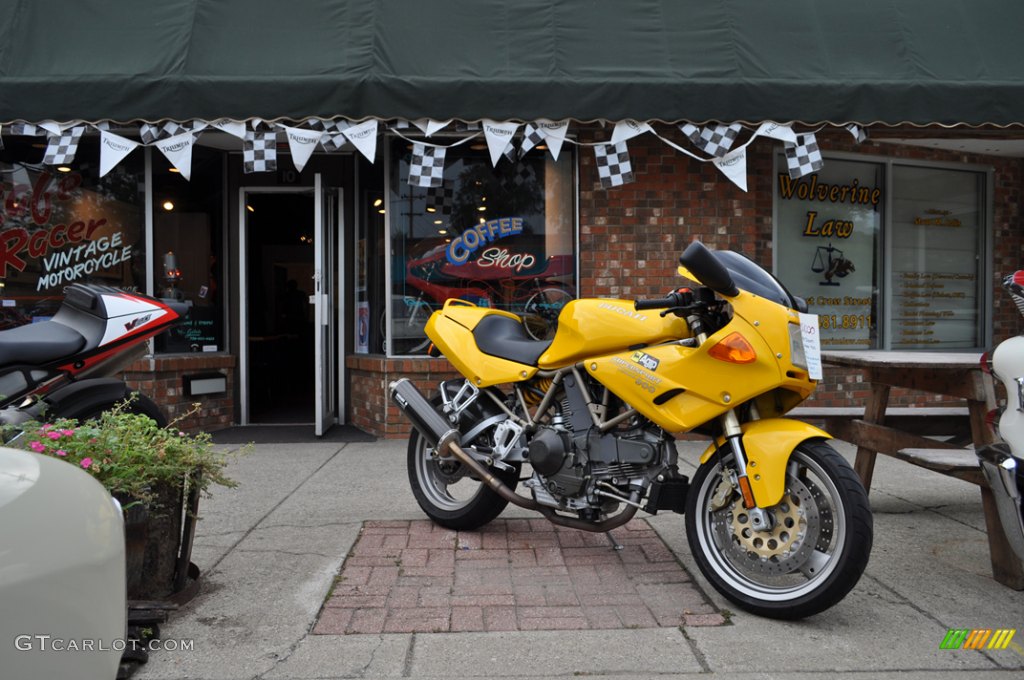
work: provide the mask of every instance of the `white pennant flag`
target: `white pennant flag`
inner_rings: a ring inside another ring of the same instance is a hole
[[[505,152],[521,124],[513,122],[498,122],[485,119],[483,122],[484,133],[493,167],[496,166],[498,161]]]
[[[163,140],[159,140],[154,143],[167,159],[180,173],[186,180],[190,179],[194,138],[192,132],[186,132]]]
[[[720,158],[714,159],[713,163],[723,174],[744,191],[748,191],[747,186],[747,168],[746,147],[744,146],[736,150],[731,152]]]
[[[626,141],[646,132],[652,131],[650,125],[645,122],[640,122],[631,119],[627,119],[616,123],[610,142],[612,144],[618,144],[619,142]]]
[[[754,136],[764,136],[783,141],[795,144],[798,139],[790,124],[781,124],[768,121],[762,123],[754,134]]]
[[[284,126],[280,126],[285,130],[294,166],[300,173],[319,143],[324,134],[322,131],[314,131]]]
[[[235,137],[240,139],[244,139],[246,130],[244,121],[237,121],[226,118],[222,118],[209,123],[214,127]]]
[[[569,123],[569,120],[557,121],[552,121],[543,119],[535,122],[535,124],[543,133],[546,139],[547,146],[551,152],[553,159],[557,161],[563,143],[566,137]]]
[[[101,131],[100,138],[100,177],[104,176],[129,154],[141,144],[107,131]]]
[[[361,123],[353,125],[342,131],[342,133],[367,159],[370,163],[374,163],[377,143],[378,120],[374,119],[370,119]]]
[[[419,119],[411,122],[428,137],[441,130],[449,124],[451,123],[451,119],[443,121],[437,121],[430,119]]]

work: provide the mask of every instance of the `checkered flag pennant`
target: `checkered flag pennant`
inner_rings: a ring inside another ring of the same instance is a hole
[[[444,164],[447,148],[443,147],[428,146],[421,143],[414,143],[413,146],[408,179],[408,184],[412,186],[427,187],[443,187]]]
[[[428,213],[439,213],[445,216],[449,216],[452,214],[453,202],[453,189],[450,182],[443,182],[438,186],[432,186],[427,189],[426,196],[426,209]]]
[[[140,137],[143,144],[150,145],[159,140],[191,132],[198,132],[208,127],[208,123],[201,121],[189,121],[184,123],[180,123],[175,121],[165,121],[167,122],[155,124],[143,123],[140,127]]]
[[[716,158],[724,157],[728,153],[737,137],[742,130],[742,125],[734,123],[729,125],[718,124],[702,128],[695,137],[691,137],[691,141],[704,152]]]
[[[543,142],[546,138],[539,128],[531,123],[527,123],[524,132],[524,137],[520,144],[519,155],[520,159],[533,148]]]
[[[325,133],[321,140],[320,144],[325,151],[332,152],[340,151],[348,142],[347,138],[342,132],[352,125],[346,121],[341,119],[335,120],[311,119],[306,122],[307,127],[312,130]]]
[[[247,129],[243,143],[243,166],[245,175],[257,172],[271,172],[277,170],[277,133],[276,129],[260,126],[259,128]]]
[[[596,163],[599,177],[602,187],[607,188],[616,187],[635,181],[628,153],[627,143],[624,141],[617,144],[599,144],[594,147]]]
[[[84,125],[67,129],[59,134],[48,134],[48,144],[42,163],[50,165],[66,165],[72,162],[77,151],[79,141],[85,129]]]
[[[820,170],[824,164],[814,133],[798,134],[796,143],[784,142],[785,152],[789,174],[792,179],[798,179],[806,175]]]
[[[860,144],[866,141],[868,137],[866,130],[860,126],[855,124],[848,124],[845,129],[854,137],[857,144]]]
[[[12,123],[9,127],[9,134],[17,136],[40,136],[45,133],[35,124],[24,123]]]

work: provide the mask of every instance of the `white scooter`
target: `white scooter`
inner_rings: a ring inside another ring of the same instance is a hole
[[[1007,396],[1006,408],[998,418],[997,432],[1002,441],[982,448],[977,453],[982,470],[995,498],[1001,522],[1009,543],[1019,558],[1024,560],[1024,513],[1021,508],[1024,495],[1024,335],[1018,335],[999,344],[988,359],[992,374],[1005,385]],[[1004,278],[1003,286],[1024,316],[1024,269]]]

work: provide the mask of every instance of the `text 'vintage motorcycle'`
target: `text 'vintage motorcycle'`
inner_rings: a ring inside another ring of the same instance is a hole
[[[426,335],[466,379],[442,382],[432,403],[406,378],[390,384],[391,397],[415,426],[409,442],[408,465],[412,489],[421,508],[438,524],[455,529],[475,529],[494,519],[509,502],[538,512],[557,524],[600,533],[624,525],[640,510],[684,512],[688,541],[699,568],[715,588],[740,607],[767,617],[794,619],[817,613],[837,603],[854,587],[866,567],[872,543],[872,518],[865,490],[849,464],[827,442],[830,436],[815,426],[779,417],[809,396],[816,386],[808,365],[820,364],[815,317],[797,312],[804,304],[791,296],[771,275],[737,252],[712,251],[695,241],[681,255],[680,275],[702,284],[650,300],[580,299],[565,304],[552,340],[531,339],[517,315],[452,299],[429,318]],[[715,439],[702,455],[692,481],[680,472],[673,432],[703,433]],[[531,497],[514,492],[521,480]]]
[[[45,417],[87,420],[129,399],[128,411],[148,415],[162,426],[167,419],[151,399],[132,390],[115,375],[148,351],[147,341],[184,320],[188,313],[188,303],[157,299],[138,293],[101,285],[76,283],[66,287],[64,300],[52,318],[0,331],[0,425],[15,426]]]
[[[1018,335],[1001,342],[991,354],[982,355],[985,368],[1004,384],[1006,392],[1006,406],[998,416],[996,428],[1000,440],[977,451],[979,462],[993,495],[1004,532],[1011,547],[1020,559],[1024,561],[1024,508],[1021,503],[1024,498],[1024,335]],[[1005,277],[1003,287],[1010,295],[1020,312],[1024,316],[1024,269]]]

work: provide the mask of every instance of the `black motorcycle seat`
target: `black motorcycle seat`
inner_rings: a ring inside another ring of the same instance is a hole
[[[519,320],[499,314],[491,314],[484,317],[473,330],[473,335],[480,350],[486,354],[523,364],[535,366],[539,358],[550,345],[551,340],[536,340],[530,337]]]
[[[75,354],[85,346],[86,340],[79,332],[64,324],[53,321],[45,321],[21,326],[0,332],[0,366],[6,366],[22,364],[45,364]]]

